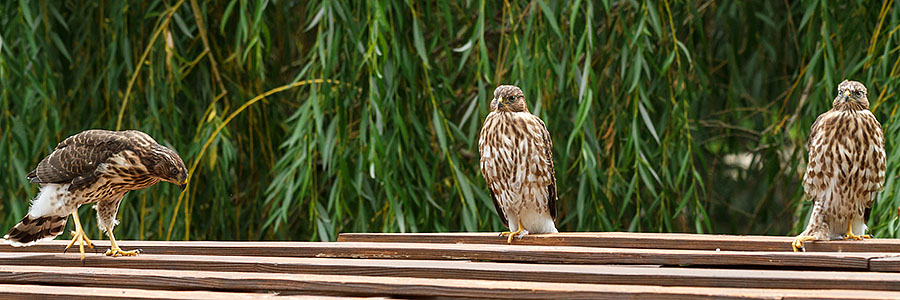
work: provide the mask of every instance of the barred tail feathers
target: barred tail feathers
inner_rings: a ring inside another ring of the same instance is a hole
[[[69,185],[51,184],[44,184],[37,197],[33,200],[28,213],[20,222],[11,228],[3,238],[3,243],[17,247],[30,246],[40,241],[45,240],[52,239],[60,235],[64,230],[68,216],[74,208],[66,205],[67,190]]]
[[[21,221],[12,228],[3,237],[3,242],[16,247],[23,247],[33,245],[40,241],[53,239],[61,234],[65,227],[68,216],[51,216],[33,217],[27,214]]]

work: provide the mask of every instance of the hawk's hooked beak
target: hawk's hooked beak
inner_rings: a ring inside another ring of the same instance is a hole
[[[184,190],[186,188],[187,184],[186,180],[184,181],[183,181],[177,184],[178,187],[182,190]]]
[[[848,89],[847,91],[843,91],[845,92],[841,95],[842,102],[847,102],[853,99],[850,96],[850,92]]]
[[[498,101],[498,107],[502,107],[506,105],[506,103],[504,103],[504,98],[502,97],[498,99],[496,98],[494,99]]]

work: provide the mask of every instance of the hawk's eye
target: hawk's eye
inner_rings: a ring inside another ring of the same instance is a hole
[[[856,90],[855,95],[857,98],[862,98],[864,94],[862,91],[857,91]]]

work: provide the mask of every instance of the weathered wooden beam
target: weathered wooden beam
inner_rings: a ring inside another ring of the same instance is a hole
[[[870,260],[870,270],[878,272],[900,272],[900,254],[896,254],[896,256],[880,258],[874,258]]]
[[[315,299],[332,299],[336,300],[345,299],[363,299],[361,298],[308,296],[283,296],[272,293],[252,293],[230,292],[200,291],[182,291],[148,290],[125,288],[118,288],[62,286],[19,284],[0,284],[0,296],[4,299],[283,299],[287,300],[296,299],[300,300]]]
[[[155,255],[114,258],[93,255],[82,262],[77,256],[56,254],[26,253],[0,253],[0,265],[143,269],[154,270],[220,271],[239,272],[338,275],[351,275],[459,279],[498,280],[605,284],[752,288],[885,290],[900,291],[900,274],[863,272],[765,270],[677,268],[601,265],[572,265],[505,263],[458,261],[358,259],[264,257],[226,256]]]
[[[518,245],[570,246],[617,248],[669,249],[692,250],[756,251],[792,251],[791,244],[793,237],[783,236],[752,236],[700,234],[657,233],[605,232],[567,232],[556,234],[532,234],[512,242]],[[338,238],[338,242],[369,242],[467,244],[506,244],[506,237],[499,237],[497,233],[341,233]],[[869,239],[860,241],[817,241],[805,243],[807,252],[900,252],[900,239]]]
[[[802,268],[868,269],[868,259],[887,256],[885,253],[857,253],[809,252],[805,253],[783,252],[672,250],[551,246],[469,244],[395,243],[343,242],[291,242],[287,243],[257,242],[180,242],[124,241],[119,243],[125,249],[141,249],[147,254],[259,256],[346,258],[378,258],[440,260],[476,260],[545,263],[592,264],[632,264],[770,266]],[[0,247],[3,251],[29,251],[54,249],[58,251],[63,248],[65,241],[53,241],[26,248]],[[96,242],[101,254],[88,254],[93,256],[102,255],[102,251],[108,246],[103,242]]]
[[[332,295],[367,295],[413,297],[451,297],[529,299],[619,299],[623,297],[642,298],[693,299],[900,299],[900,292],[879,291],[772,289],[673,287],[638,285],[623,285],[502,281],[444,279],[375,276],[313,275],[266,273],[222,272],[156,270],[152,272],[145,270],[101,268],[18,266],[0,266],[0,283],[71,285],[106,287],[128,286],[133,287],[169,290],[174,289],[232,291],[273,291],[281,293],[320,293]]]

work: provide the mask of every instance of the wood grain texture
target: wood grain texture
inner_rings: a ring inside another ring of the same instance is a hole
[[[547,246],[468,244],[397,243],[339,242],[290,242],[284,243],[262,242],[180,242],[124,241],[119,243],[125,249],[142,249],[144,254],[217,255],[243,256],[346,258],[380,258],[434,260],[465,260],[508,261],[540,263],[587,264],[648,264],[671,265],[719,265],[849,269],[867,270],[869,259],[888,255],[884,253],[808,253],[748,251],[721,251],[675,250]],[[29,247],[0,247],[4,251],[32,251],[64,248],[65,241],[52,241]],[[104,240],[95,243],[101,251],[91,256],[102,255],[102,250],[109,246]]]
[[[308,296],[283,296],[272,293],[250,293],[228,292],[194,291],[180,291],[148,290],[125,288],[113,288],[89,287],[36,285],[24,284],[0,284],[0,298],[5,299],[122,299],[268,299],[303,300],[322,299],[327,300],[332,299],[336,300],[345,299],[363,299],[361,298]]]
[[[649,297],[656,299],[892,299],[900,299],[900,293],[883,291],[770,289],[673,287],[666,287],[646,285],[624,285],[498,281],[391,277],[259,273],[182,271],[158,270],[151,272],[144,270],[103,268],[16,266],[0,266],[0,283],[75,285],[102,287],[128,286],[155,289],[170,289],[236,291],[274,291],[285,294],[297,293],[352,294],[411,297],[461,297],[515,299],[620,299],[627,297],[634,299]]]
[[[896,254],[896,256],[879,258],[874,258],[870,260],[870,270],[877,272],[900,272],[900,254]]]
[[[793,237],[779,236],[751,236],[729,235],[663,233],[600,232],[568,232],[556,234],[531,234],[512,242],[517,245],[574,246],[590,247],[701,250],[746,251],[792,251],[791,244]],[[470,244],[506,244],[506,238],[498,236],[499,233],[341,233],[338,238],[338,242],[378,242],[411,243]],[[869,239],[860,241],[817,241],[805,243],[808,252],[900,252],[900,239]]]
[[[116,258],[104,257],[89,257],[84,261],[70,255],[31,253],[0,253],[0,265],[42,266],[163,270],[212,271],[299,274],[377,276],[493,280],[507,280],[547,282],[607,284],[648,284],[668,286],[807,289],[848,289],[900,291],[900,274],[861,272],[767,270],[707,269],[687,268],[663,268],[640,266],[594,265],[572,265],[416,260],[307,258],[222,256],[150,255]]]

